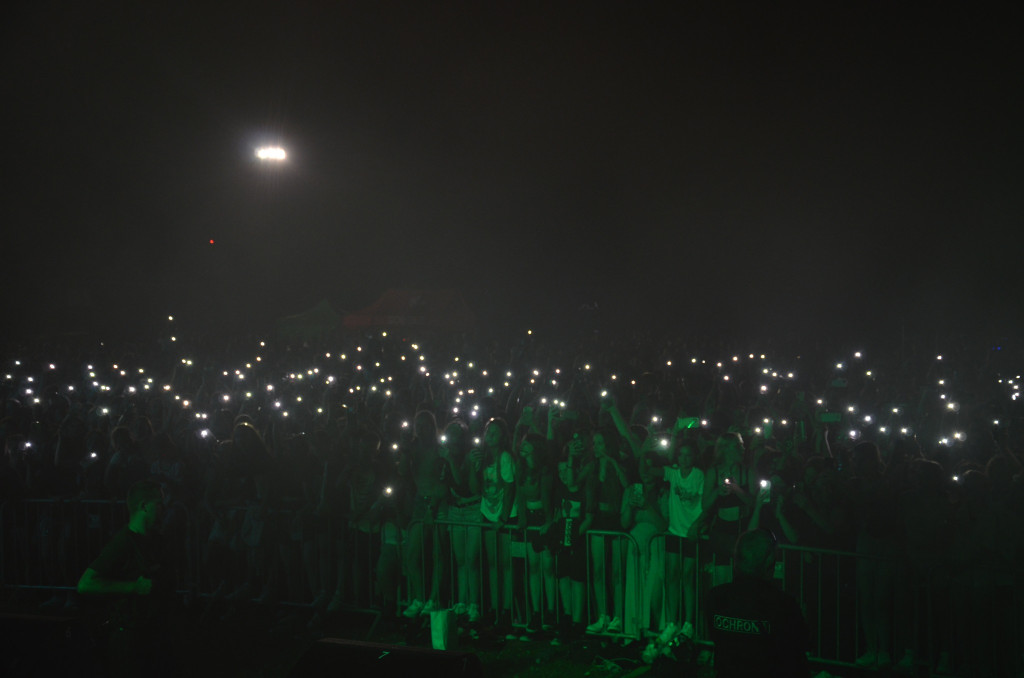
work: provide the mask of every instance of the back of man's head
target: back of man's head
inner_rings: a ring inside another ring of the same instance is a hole
[[[127,507],[129,512],[129,516],[133,516],[146,504],[152,502],[162,502],[162,491],[159,483],[151,480],[142,480],[133,484],[129,489],[127,497]]]
[[[776,554],[776,541],[773,535],[766,530],[758,529],[745,532],[738,537],[735,547],[735,554],[734,567],[737,572],[752,577],[763,579],[769,579],[773,576]]]

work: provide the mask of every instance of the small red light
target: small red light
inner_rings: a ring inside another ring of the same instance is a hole
[[[213,240],[215,239],[210,239],[209,242],[209,244],[213,245],[215,241]]]

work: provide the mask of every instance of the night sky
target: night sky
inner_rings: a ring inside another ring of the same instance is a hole
[[[1020,282],[1024,117],[1021,4],[966,4],[895,11],[890,3],[797,3],[672,3],[441,2],[126,3],[116,10],[103,3],[28,3],[7,13],[2,44],[5,150],[3,267],[10,333],[140,326],[165,314],[242,327],[306,309],[325,297],[340,310],[356,310],[390,288],[458,288],[487,323],[571,322],[580,304],[597,302],[602,324],[666,322],[747,332],[892,331],[898,326],[1011,333],[1021,326],[1024,290]],[[280,167],[256,162],[254,148],[279,142],[290,155]]]

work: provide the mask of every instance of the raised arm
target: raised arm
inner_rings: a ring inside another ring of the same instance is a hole
[[[642,452],[640,442],[629,428],[628,424],[625,420],[614,401],[610,398],[606,398],[602,400],[602,408],[608,412],[619,434],[628,444],[634,458],[639,458]]]
[[[77,585],[77,593],[85,595],[108,594],[135,595],[148,595],[152,588],[152,581],[146,577],[140,576],[135,580],[116,580],[105,577],[92,568],[87,568],[80,578]]]

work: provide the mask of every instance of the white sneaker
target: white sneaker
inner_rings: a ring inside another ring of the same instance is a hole
[[[433,600],[428,600],[422,607],[419,614],[424,615],[429,614],[430,612],[439,610],[438,606],[437,606]]]
[[[457,603],[452,607],[453,611],[456,615],[461,616],[466,615],[468,611],[468,606],[463,603]]]
[[[607,629],[610,620],[607,615],[600,615],[597,621],[591,624],[586,627],[586,632],[595,634],[602,633]]]
[[[471,623],[475,623],[480,621],[481,615],[479,608],[477,604],[470,604],[468,607],[467,616],[467,620]]]
[[[414,599],[411,603],[402,614],[408,618],[415,618],[420,613],[424,606],[424,603],[418,599]]]
[[[681,635],[691,640],[695,637],[695,630],[692,624],[687,621],[682,625]]]
[[[623,624],[620,617],[616,616],[607,624],[606,631],[609,633],[621,633]]]
[[[656,642],[663,646],[669,644],[678,632],[678,628],[674,622],[670,622],[661,632],[658,637]]]

